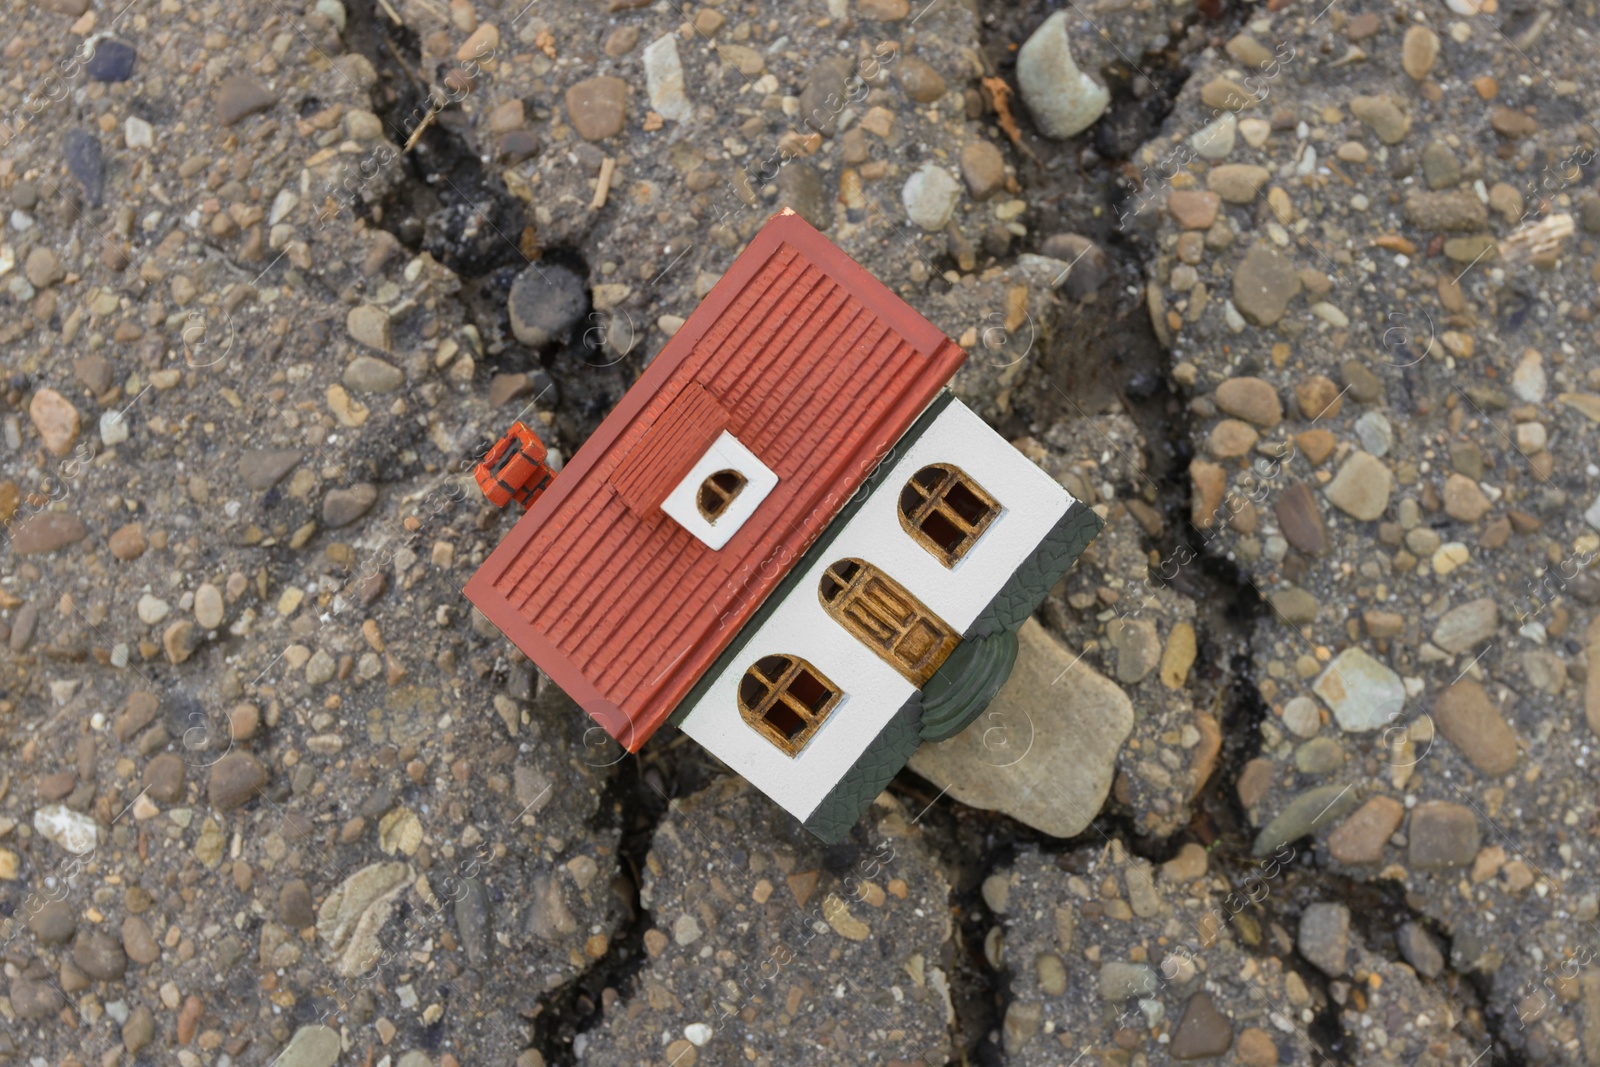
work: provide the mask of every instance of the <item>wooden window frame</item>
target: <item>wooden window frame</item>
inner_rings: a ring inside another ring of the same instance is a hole
[[[696,492],[696,504],[700,513],[708,522],[713,524],[726,513],[732,503],[748,485],[748,478],[742,473],[731,468],[726,468],[715,472],[707,477]],[[736,482],[731,489],[724,486],[719,482],[725,476],[731,476]],[[707,506],[708,494],[716,499],[714,506]]]
[[[843,691],[808,661],[794,655],[777,654],[763,657],[750,667],[740,679],[736,697],[741,716],[746,723],[791,758],[796,757],[843,698]],[[823,690],[823,696],[809,703],[796,690],[797,683],[803,688],[808,682]],[[780,718],[785,715],[801,722],[800,728],[790,733],[773,721],[775,711]],[[752,687],[761,687],[765,691],[757,695]]]
[[[960,468],[948,463],[935,463],[922,467],[902,487],[897,505],[897,511],[903,530],[947,568],[952,568],[968,553],[1003,510],[998,501]],[[969,494],[983,509],[975,521],[950,502],[950,493],[958,489]],[[931,523],[941,524],[960,535],[953,548],[942,543],[924,528]],[[923,476],[935,471],[939,478],[930,484]]]

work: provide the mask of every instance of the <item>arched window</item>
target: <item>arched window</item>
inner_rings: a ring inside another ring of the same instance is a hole
[[[791,757],[798,754],[838,703],[843,694],[829,679],[805,660],[788,655],[770,655],[759,660],[742,677],[738,691],[738,702],[741,715],[746,722]]]
[[[999,503],[958,467],[940,463],[922,468],[907,482],[900,495],[899,512],[901,524],[912,537],[947,567],[953,567],[972,547],[1001,511]]]
[[[926,684],[959,642],[959,635],[898,582],[873,565],[854,558],[840,559],[828,568],[819,583],[819,596],[826,613],[919,688]]]
[[[724,469],[711,475],[701,484],[697,497],[699,511],[710,522],[715,523],[744,488],[747,483],[746,477],[733,469]]]

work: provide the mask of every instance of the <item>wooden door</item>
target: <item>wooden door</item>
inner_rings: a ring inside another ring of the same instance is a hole
[[[831,566],[820,583],[819,594],[824,607],[831,616],[919,688],[924,686],[960,641],[959,635],[896,581],[876,567],[858,559],[842,559]]]

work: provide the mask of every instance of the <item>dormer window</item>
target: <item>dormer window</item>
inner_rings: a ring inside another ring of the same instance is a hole
[[[746,477],[735,470],[724,469],[713,474],[702,483],[698,495],[699,512],[714,525],[748,483]]]
[[[711,549],[722,549],[753,514],[778,483],[778,476],[728,431],[722,430],[710,441],[702,454],[660,504],[660,509]]]

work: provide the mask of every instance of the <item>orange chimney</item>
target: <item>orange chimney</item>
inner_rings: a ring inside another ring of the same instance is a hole
[[[526,511],[553,480],[555,473],[544,461],[547,454],[545,447],[529,427],[519,420],[496,443],[476,466],[475,476],[480,489],[492,504],[502,508],[514,499]]]

